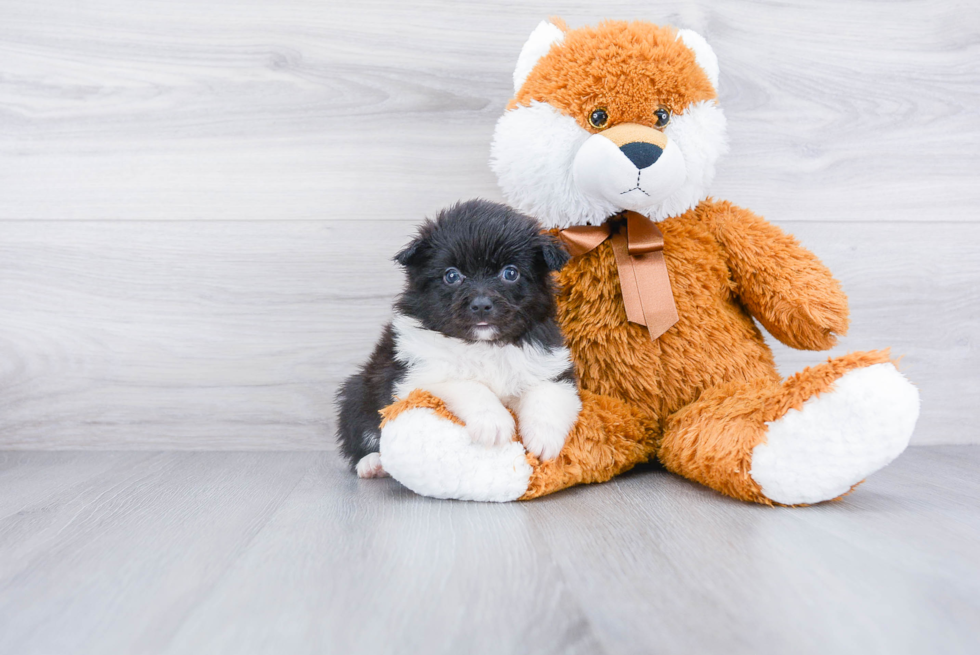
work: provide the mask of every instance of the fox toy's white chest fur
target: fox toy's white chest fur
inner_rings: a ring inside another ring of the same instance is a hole
[[[542,382],[557,378],[571,367],[569,350],[565,347],[548,350],[530,345],[498,345],[486,342],[468,342],[426,329],[415,319],[397,314],[392,323],[395,335],[396,359],[408,367],[405,376],[395,388],[396,395],[403,397],[413,389],[441,383],[466,380],[485,384],[500,400],[508,400],[520,396],[528,389]]]

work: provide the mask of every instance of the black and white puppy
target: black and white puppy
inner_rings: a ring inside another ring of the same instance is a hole
[[[360,477],[385,476],[379,456],[380,410],[414,389],[426,390],[444,401],[450,411],[461,419],[473,441],[488,446],[512,441],[516,426],[508,407],[517,415],[525,448],[543,460],[556,458],[581,410],[571,360],[557,323],[552,276],[569,258],[557,239],[542,233],[538,222],[503,205],[480,200],[455,204],[421,226],[417,235],[394,259],[407,270],[407,286],[395,304],[395,313],[367,363],[344,383],[338,394],[340,448]]]

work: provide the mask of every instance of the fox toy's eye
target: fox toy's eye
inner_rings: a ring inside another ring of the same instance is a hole
[[[519,279],[520,275],[520,271],[516,267],[512,265],[508,265],[503,268],[500,273],[500,278],[506,282],[515,282]]]
[[[604,107],[600,107],[593,110],[589,116],[589,123],[593,128],[600,129],[605,128],[609,121],[609,116],[607,111]]]
[[[464,277],[459,270],[453,267],[449,267],[444,273],[443,280],[448,286],[455,286],[461,283]]]
[[[665,127],[670,123],[671,115],[670,110],[663,106],[660,106],[654,113],[657,119],[656,124],[656,128],[661,128]]]

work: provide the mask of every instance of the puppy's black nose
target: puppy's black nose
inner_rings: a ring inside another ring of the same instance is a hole
[[[650,166],[656,162],[663,153],[663,149],[656,145],[650,143],[640,142],[632,142],[622,145],[620,149],[638,169],[643,169]]]
[[[492,311],[493,307],[493,302],[489,297],[483,296],[478,296],[471,301],[470,308],[471,313],[480,317],[484,317]]]

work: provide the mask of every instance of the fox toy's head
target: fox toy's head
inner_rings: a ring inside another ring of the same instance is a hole
[[[725,118],[715,99],[718,76],[717,58],[703,38],[694,32],[640,22],[604,22],[598,26],[569,30],[560,21],[540,23],[521,50],[514,74],[515,97],[497,123],[491,153],[491,165],[509,202],[551,228],[600,223],[622,210],[632,210],[657,220],[683,213],[705,199],[718,157],[726,150]]]

